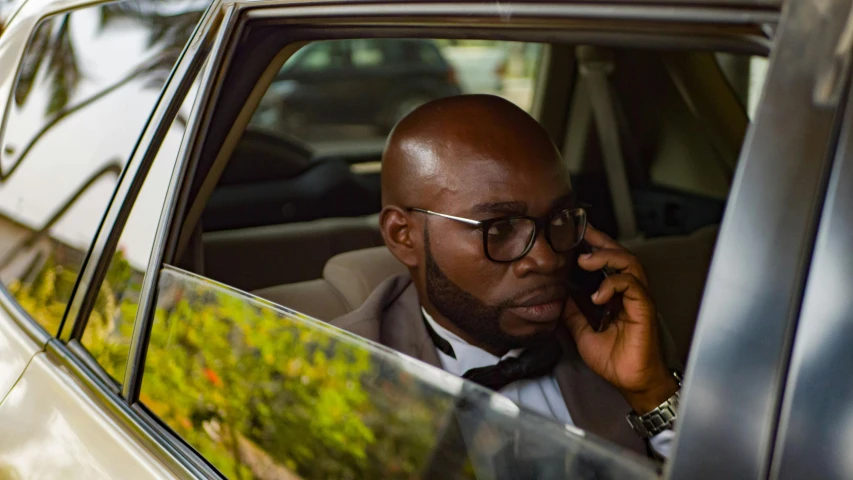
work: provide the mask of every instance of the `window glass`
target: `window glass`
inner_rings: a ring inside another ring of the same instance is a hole
[[[139,400],[229,478],[292,478],[315,479],[342,478],[514,478],[522,471],[525,477],[544,479],[583,478],[657,478],[652,462],[518,408],[504,397],[429,366],[405,359],[320,322],[260,301],[200,277],[167,266],[161,273],[157,304]]]
[[[123,381],[142,283],[151,256],[163,204],[190,113],[198,88],[198,80],[189,91],[158,152],[132,208],[103,281],[100,286],[95,304],[90,314],[81,342],[87,350],[112,378],[119,383]]]
[[[157,100],[162,85],[199,17],[199,12],[163,11],[162,3],[154,0],[134,0],[82,9],[43,20],[36,29],[24,57],[6,121],[0,159],[0,279],[23,306],[47,331],[56,333],[84,259],[118,179]]]

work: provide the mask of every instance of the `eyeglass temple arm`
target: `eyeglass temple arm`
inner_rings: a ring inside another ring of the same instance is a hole
[[[416,208],[409,208],[408,210],[437,216],[449,219],[471,225],[478,226],[483,223],[480,221],[439,213],[424,209]]]

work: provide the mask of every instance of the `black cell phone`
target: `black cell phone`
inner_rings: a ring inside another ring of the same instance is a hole
[[[606,305],[597,305],[592,302],[591,295],[596,292],[603,281],[607,278],[608,274],[604,269],[590,272],[583,269],[576,263],[579,255],[592,252],[592,248],[584,241],[575,249],[576,252],[572,259],[574,263],[570,272],[569,294],[594,331],[601,332],[608,328],[613,319],[617,316],[621,307],[621,294],[616,294]]]

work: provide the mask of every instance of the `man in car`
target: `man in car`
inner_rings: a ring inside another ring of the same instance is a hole
[[[333,324],[498,391],[518,404],[565,423],[572,424],[646,455],[648,442],[656,453],[666,457],[672,437],[671,418],[677,403],[680,380],[665,357],[661,330],[644,271],[637,258],[603,233],[586,224],[585,213],[577,204],[558,150],[540,125],[523,110],[497,96],[473,95],[441,99],[422,106],[403,119],[390,134],[383,157],[381,230],[388,248],[411,274],[385,280],[359,309],[336,320]],[[597,306],[619,301],[618,314],[604,331],[596,333],[569,295],[569,272],[576,267],[595,272],[606,267],[613,272],[590,298]],[[582,239],[592,247],[592,253],[576,255]]]

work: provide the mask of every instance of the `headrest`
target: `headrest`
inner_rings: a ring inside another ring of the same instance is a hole
[[[383,246],[373,248],[351,251],[337,255],[328,260],[323,271],[323,277],[343,295],[351,310],[358,308],[381,282],[394,275],[407,273],[407,268],[395,258],[387,248]]]

